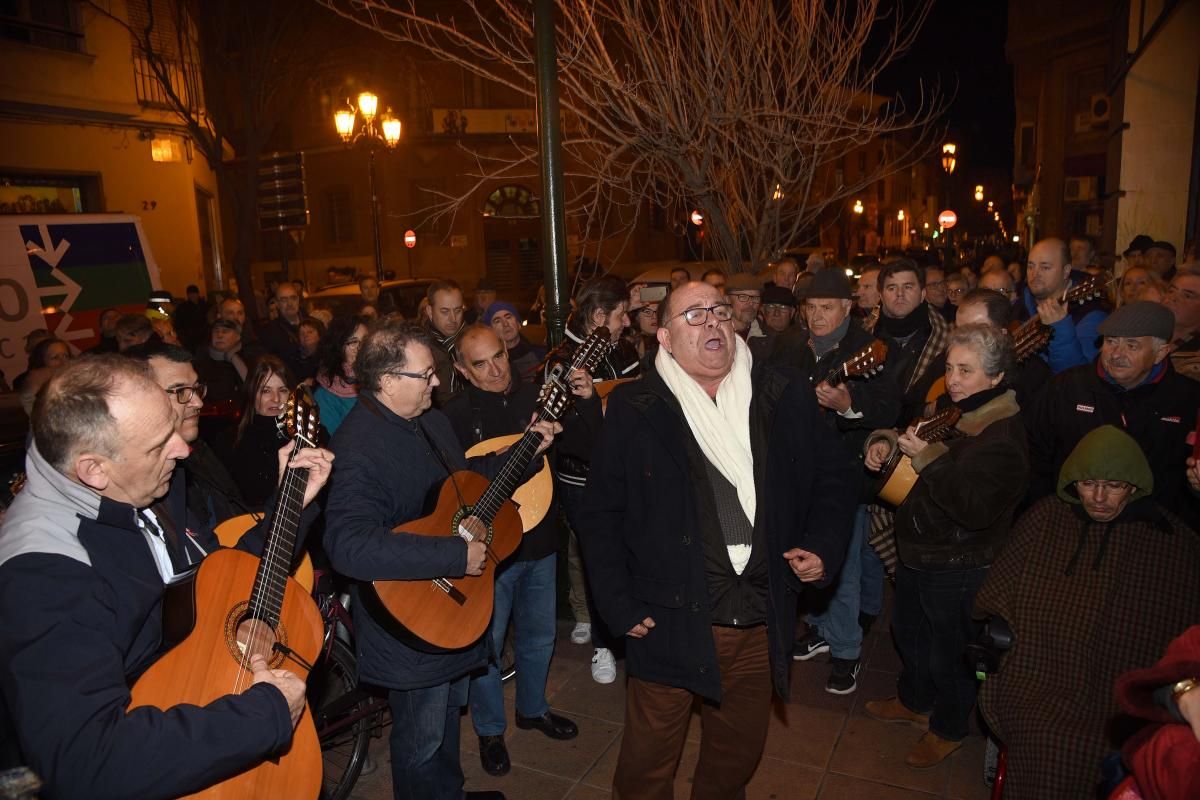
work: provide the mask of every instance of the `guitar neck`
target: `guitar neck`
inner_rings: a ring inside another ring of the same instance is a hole
[[[249,611],[253,615],[277,625],[281,614],[284,593],[295,548],[297,532],[309,475],[308,468],[289,468],[285,470],[279,489],[249,603]]]
[[[475,505],[472,514],[486,524],[490,524],[503,503],[510,498],[520,484],[526,470],[536,453],[542,438],[541,434],[530,429],[509,450],[507,459],[497,475]],[[549,418],[540,408],[536,420],[541,421]]]

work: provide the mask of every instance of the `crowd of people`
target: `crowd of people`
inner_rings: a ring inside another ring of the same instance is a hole
[[[0,653],[3,760],[31,765],[54,797],[169,797],[195,791],[283,752],[304,706],[304,682],[255,655],[250,688],[205,706],[129,709],[129,684],[160,656],[163,587],[187,576],[216,547],[215,526],[240,514],[268,515],[237,546],[260,553],[291,448],[276,421],[302,383],[311,388],[322,426],[316,441],[290,458],[310,473],[295,555],[307,550],[350,593],[359,681],[387,694],[394,793],[398,799],[463,796],[458,717],[468,705],[483,769],[497,777],[511,771],[498,657],[510,635],[516,667],[515,725],[563,741],[578,736],[579,724],[549,709],[545,686],[556,643],[559,560],[564,561],[574,644],[592,646],[591,677],[612,684],[625,658],[625,727],[613,784],[618,798],[670,798],[692,708],[699,701],[703,729],[693,797],[740,797],[762,757],[773,693],[787,697],[793,662],[828,657],[827,692],[844,695],[858,690],[865,638],[892,594],[892,638],[903,665],[894,694],[864,704],[873,719],[915,727],[908,767],[931,768],[962,746],[977,708],[987,733],[1007,751],[1006,798],[1088,797],[1124,774],[1155,788],[1172,782],[1155,765],[1200,753],[1200,675],[1179,670],[1200,620],[1200,468],[1192,456],[1200,420],[1200,266],[1176,266],[1171,245],[1138,236],[1116,280],[1099,268],[1085,237],[1034,242],[1023,265],[993,255],[960,270],[898,256],[881,259],[851,278],[819,256],[783,259],[766,274],[674,271],[668,285],[632,284],[608,274],[580,283],[560,346],[527,340],[523,309],[480,280],[470,297],[453,279],[431,281],[416,318],[406,320],[369,277],[351,314],[307,307],[303,285],[276,283],[260,320],[236,297],[152,296],[144,314],[101,313],[98,345],[82,357],[45,331],[26,340],[30,368],[14,382],[31,416],[27,480],[0,527]],[[425,536],[404,527],[429,513],[441,487],[457,469],[499,476],[506,455],[466,456],[479,443],[531,430],[550,463],[554,498],[509,559],[497,564],[475,516],[462,519],[459,536]],[[372,581],[459,580],[492,571],[495,605],[489,630],[465,649],[439,649],[404,630],[375,597]],[[558,421],[538,416],[539,387],[554,379],[573,402]],[[601,338],[606,348],[596,367],[569,370],[578,348]]]

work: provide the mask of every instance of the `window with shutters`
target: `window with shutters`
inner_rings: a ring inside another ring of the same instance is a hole
[[[140,104],[147,107],[170,109],[177,108],[172,93],[184,108],[204,109],[197,58],[196,32],[183,4],[162,0],[128,0],[129,26],[140,34],[134,40],[133,56],[136,94]]]
[[[83,35],[80,29],[75,4],[72,0],[0,0],[0,38],[36,46],[71,52],[83,52]]]

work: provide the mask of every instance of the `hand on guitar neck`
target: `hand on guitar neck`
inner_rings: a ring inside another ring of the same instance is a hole
[[[304,493],[303,506],[307,507],[326,484],[330,475],[334,454],[330,451],[322,448],[306,447],[299,450],[289,459],[294,448],[293,443],[289,441],[278,452],[280,483],[288,468],[308,470],[308,479]]]
[[[293,728],[297,725],[301,716],[305,709],[306,699],[306,683],[289,670],[281,669],[270,669],[265,658],[260,654],[256,654],[251,657],[250,665],[253,676],[252,685],[266,683],[276,687],[282,694],[288,706]]]

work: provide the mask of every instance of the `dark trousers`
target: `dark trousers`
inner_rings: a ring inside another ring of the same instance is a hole
[[[706,701],[701,704],[702,737],[691,797],[695,800],[731,800],[745,797],[745,788],[759,763],[766,739],[772,691],[766,626],[743,629],[713,626],[713,633],[721,677],[722,701],[719,705]],[[626,687],[625,728],[614,779],[614,800],[674,800],[674,777],[686,739],[691,711],[696,697],[691,691],[630,677]],[[666,634],[661,631],[651,631],[650,636]]]
[[[892,633],[903,664],[898,684],[898,698],[911,711],[930,715],[930,731],[946,740],[959,741],[967,737],[970,714],[975,702],[978,684],[965,659],[966,645],[978,637],[981,627],[970,618],[974,598],[987,573],[987,569],[932,571],[915,570],[898,563],[896,570],[896,586]]]
[[[570,530],[569,536],[576,536],[582,520],[581,509],[585,488],[559,481],[555,485],[560,502],[565,513]],[[584,570],[584,589],[586,593],[586,601],[591,624],[591,634],[593,648],[611,649],[613,637],[609,636],[608,629],[595,609],[590,590],[586,588],[586,570]]]
[[[392,766],[394,800],[460,800],[463,796],[464,775],[461,768],[459,751],[461,710],[468,700],[468,676],[463,676],[452,681],[427,688],[389,691],[388,698],[393,720],[389,742]]]

